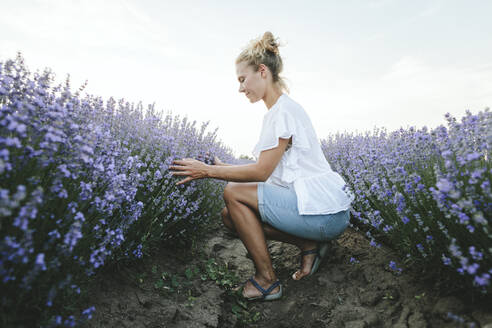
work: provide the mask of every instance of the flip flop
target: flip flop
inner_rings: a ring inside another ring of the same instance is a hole
[[[309,276],[313,275],[318,269],[329,248],[329,243],[322,243],[320,247],[319,244],[317,250],[316,248],[317,254],[317,255],[312,266],[311,271],[308,275]]]
[[[282,286],[280,282],[280,280],[278,280],[271,285],[268,289],[265,289],[261,286],[258,283],[254,278],[255,277],[252,277],[248,279],[262,294],[261,296],[250,297],[246,297],[242,296],[248,301],[259,300],[268,301],[280,299],[282,295]],[[278,285],[280,288],[279,292],[278,292],[274,294],[270,294]]]
[[[316,257],[312,265],[310,273],[306,275],[307,277],[311,276],[315,273],[316,273],[319,267],[329,248],[329,243],[324,243],[318,244],[317,248],[301,252],[301,266],[302,264],[302,257],[306,255],[312,254],[316,254]],[[293,280],[297,280],[299,279],[295,279]],[[293,277],[295,274],[294,272]]]

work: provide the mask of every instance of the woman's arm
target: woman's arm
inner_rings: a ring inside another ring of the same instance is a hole
[[[176,184],[181,184],[195,179],[206,178],[214,178],[228,181],[239,182],[261,182],[266,181],[276,167],[282,156],[290,139],[285,139],[279,138],[279,143],[277,147],[268,150],[262,151],[256,163],[240,165],[209,165],[194,159],[175,160],[172,164],[180,164],[177,166],[170,166],[169,170],[178,170],[170,172],[174,175],[183,176],[188,176]]]
[[[210,178],[214,178],[223,180],[237,182],[256,182],[265,181],[264,174],[261,168],[257,163],[246,164],[240,165],[230,165],[208,166],[206,170],[206,177]]]
[[[267,150],[261,152],[256,163],[240,165],[222,166],[209,166],[207,172],[208,177],[230,181],[239,182],[262,182],[267,180],[279,162],[287,146],[289,139],[285,139],[279,138],[279,142],[277,147]]]

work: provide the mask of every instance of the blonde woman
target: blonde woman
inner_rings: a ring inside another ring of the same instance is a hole
[[[194,179],[213,178],[230,181],[225,187],[223,196],[226,206],[222,211],[224,225],[238,235],[252,258],[256,269],[254,276],[247,280],[242,289],[242,295],[249,300],[273,300],[282,297],[282,286],[273,269],[270,255],[267,248],[266,238],[296,245],[301,251],[301,268],[291,275],[295,281],[316,272],[328,249],[327,242],[337,238],[349,225],[350,205],[355,197],[346,188],[343,178],[332,170],[322,152],[320,144],[310,119],[302,107],[284,92],[289,92],[284,81],[279,75],[283,68],[277,41],[270,32],[265,32],[263,37],[253,40],[239,55],[235,62],[239,89],[253,104],[262,99],[267,108],[263,121],[260,137],[253,151],[257,162],[251,164],[237,165],[224,164],[216,157],[214,166],[192,159],[175,160],[170,168],[172,175],[187,176],[176,184],[185,183]]]

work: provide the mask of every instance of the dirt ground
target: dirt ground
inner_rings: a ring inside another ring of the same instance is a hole
[[[190,327],[344,327],[348,328],[381,327],[411,328],[418,327],[492,327],[492,308],[485,300],[473,301],[460,295],[453,295],[441,286],[436,285],[436,278],[429,279],[421,272],[404,269],[401,274],[396,274],[387,267],[390,260],[401,263],[396,254],[384,246],[377,248],[371,247],[364,236],[350,228],[337,240],[333,242],[329,253],[316,274],[300,281],[291,280],[291,275],[299,265],[299,250],[293,246],[269,240],[269,247],[277,275],[283,284],[284,292],[282,299],[270,302],[244,302],[229,289],[234,276],[242,282],[253,274],[254,268],[241,241],[230,234],[221,225],[217,224],[199,238],[194,246],[186,249],[163,246],[137,266],[120,268],[116,271],[103,273],[93,290],[90,304],[96,307],[94,317],[88,322],[87,327],[167,327],[171,328]],[[352,257],[360,262],[350,263]]]

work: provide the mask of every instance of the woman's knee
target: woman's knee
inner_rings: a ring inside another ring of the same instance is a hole
[[[237,193],[237,187],[238,183],[236,182],[228,182],[224,189],[223,196],[224,201],[229,201],[233,199]]]

